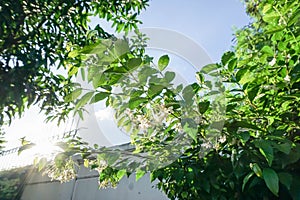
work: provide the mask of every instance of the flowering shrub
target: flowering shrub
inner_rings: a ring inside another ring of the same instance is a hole
[[[300,191],[300,162],[299,89],[300,83],[299,6],[296,1],[253,1],[246,1],[247,11],[252,18],[252,23],[236,33],[236,43],[233,50],[224,54],[219,64],[211,64],[204,67],[196,74],[197,82],[186,86],[172,84],[176,73],[166,70],[169,63],[169,57],[165,55],[159,58],[158,63],[154,63],[152,58],[144,54],[143,48],[133,45],[125,39],[101,40],[92,46],[76,49],[74,55],[84,54],[86,61],[82,66],[88,73],[82,75],[93,84],[94,89],[82,94],[83,88],[79,87],[67,96],[66,100],[75,102],[76,112],[81,116],[84,104],[106,100],[106,105],[115,109],[115,117],[119,126],[130,135],[134,149],[125,151],[97,146],[91,147],[78,140],[69,140],[65,154],[81,153],[86,167],[98,170],[100,186],[115,186],[123,176],[135,173],[137,180],[147,172],[151,172],[151,180],[158,180],[157,187],[166,193],[169,199],[299,199]],[[221,78],[213,83],[208,76]]]

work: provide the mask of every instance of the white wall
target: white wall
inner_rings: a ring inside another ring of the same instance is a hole
[[[137,182],[135,181],[135,177],[134,175],[127,178],[123,178],[120,183],[116,189],[109,188],[98,190],[98,183],[97,172],[92,172],[87,169],[82,167],[78,175],[78,179],[62,184],[58,182],[51,182],[48,178],[37,173],[32,174],[25,186],[25,188],[21,199],[24,200],[167,200],[166,195],[154,188],[154,185],[150,183],[149,174],[147,174]]]

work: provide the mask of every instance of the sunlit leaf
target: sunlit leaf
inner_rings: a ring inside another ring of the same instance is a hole
[[[259,177],[262,177],[263,173],[262,175],[262,170],[261,169],[257,163],[250,163],[250,167],[255,174]]]
[[[136,108],[142,104],[143,103],[144,103],[148,102],[148,98],[133,98],[129,100],[129,108],[132,109]]]
[[[82,88],[78,88],[76,89],[72,92],[66,96],[65,96],[64,100],[67,102],[70,102],[75,100],[80,96],[82,92]]]
[[[94,94],[94,92],[89,92],[87,93],[80,98],[76,104],[75,109],[81,108],[82,107],[88,103],[93,96]]]
[[[219,68],[217,64],[209,64],[207,65],[203,67],[202,66],[201,72],[205,74],[208,74],[215,70],[217,70]]]
[[[242,191],[244,191],[246,185],[250,179],[254,174],[254,172],[249,172],[251,173],[247,174],[243,180]]]
[[[124,176],[124,174],[125,176],[127,172],[126,169],[121,169],[123,170],[119,170],[117,173],[118,180],[121,180]]]
[[[158,68],[161,72],[162,71],[168,66],[170,59],[168,55],[164,55],[160,57],[158,61]]]
[[[274,53],[273,49],[269,46],[265,46],[261,49],[261,53],[262,52],[268,55],[269,56],[273,56],[274,54]]]
[[[140,169],[139,168],[136,172],[136,181],[137,181],[145,175],[145,171]]]
[[[111,94],[107,92],[99,92],[96,94],[95,95],[91,100],[90,103],[95,103],[99,101],[103,100],[109,96]]]

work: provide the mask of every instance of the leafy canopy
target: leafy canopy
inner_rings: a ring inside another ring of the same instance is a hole
[[[58,122],[65,119],[71,109],[70,103],[63,99],[72,89],[73,85],[71,80],[72,76],[65,76],[58,73],[56,69],[62,68],[66,70],[69,66],[66,63],[71,63],[74,65],[80,65],[80,59],[72,59],[67,56],[74,46],[80,47],[91,44],[96,38],[106,38],[110,36],[99,24],[93,29],[88,27],[89,17],[94,16],[104,19],[113,23],[117,31],[127,31],[135,28],[139,22],[136,18],[140,11],[146,7],[148,0],[133,0],[129,1],[115,0],[109,1],[77,0],[46,0],[42,1],[36,0],[4,0],[0,2],[0,86],[0,126],[7,122],[10,124],[11,120],[17,114],[21,115],[27,107],[33,104],[38,104],[41,109],[45,111],[48,120],[58,119]]]

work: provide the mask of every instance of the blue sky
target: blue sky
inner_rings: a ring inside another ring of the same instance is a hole
[[[146,11],[143,11],[139,18],[143,21],[141,28],[150,27],[162,28],[176,31],[189,38],[204,48],[211,59],[215,62],[219,61],[223,52],[229,50],[232,45],[233,33],[232,29],[234,26],[241,27],[249,23],[249,19],[245,13],[243,4],[238,0],[188,0],[184,1],[180,0],[152,0]],[[14,120],[10,128],[6,128],[7,136],[9,143],[8,147],[14,147],[17,143],[18,139],[26,135],[30,138],[38,137],[48,135],[56,135],[65,130],[65,127],[57,128],[55,124],[46,124],[42,121],[46,118],[39,113],[37,108],[34,108],[27,110],[23,118]],[[91,135],[87,137],[92,139],[98,136]]]
[[[140,18],[144,23],[139,27],[160,27],[177,31],[191,38],[205,49],[213,61],[218,62],[223,52],[230,49],[232,45],[233,34],[232,27],[242,27],[249,23],[249,19],[244,10],[244,6],[240,0],[188,0],[184,1],[180,0],[151,0],[148,9],[142,13]]]

